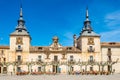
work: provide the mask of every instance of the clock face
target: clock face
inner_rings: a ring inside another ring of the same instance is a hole
[[[17,38],[17,43],[15,44],[22,44],[22,38],[20,37]]]
[[[88,38],[88,44],[90,45],[94,45],[94,38]]]

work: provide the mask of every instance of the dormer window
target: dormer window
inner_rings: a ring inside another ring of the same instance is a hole
[[[18,32],[22,32],[21,28],[20,30],[19,28]]]
[[[72,50],[72,47],[68,47],[67,50]]]
[[[38,50],[42,50],[43,48],[42,47],[38,47]]]

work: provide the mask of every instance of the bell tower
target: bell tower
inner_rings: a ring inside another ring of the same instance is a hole
[[[84,60],[87,60],[85,61],[90,60],[97,60],[102,58],[97,58],[101,56],[100,53],[101,53],[100,40],[100,35],[96,34],[93,30],[91,26],[91,21],[89,20],[88,7],[86,10],[86,20],[84,22],[84,26],[80,34],[80,35],[77,40],[77,46],[81,51],[83,55]]]
[[[27,59],[27,57],[29,53],[30,43],[31,39],[30,35],[25,26],[25,22],[23,18],[22,7],[21,5],[20,10],[20,16],[18,20],[18,24],[15,30],[15,31],[10,34],[10,56],[11,56],[9,60],[12,61],[18,60],[19,59],[23,61],[26,61]]]

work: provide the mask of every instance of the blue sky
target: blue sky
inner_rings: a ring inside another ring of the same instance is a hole
[[[32,38],[31,44],[33,45],[40,46],[47,46],[51,44],[52,42],[52,37],[54,36],[58,36],[59,38],[59,43],[64,46],[72,46],[73,40],[73,35],[76,34],[77,36],[78,37],[81,30],[83,26],[83,23],[85,19],[85,13],[86,7],[88,4],[89,14],[89,19],[90,19],[92,23],[91,25],[95,32],[101,35],[101,42],[120,42],[120,0],[21,0],[0,0],[0,45],[9,45],[9,37],[10,33],[14,31],[16,26],[17,26],[17,21],[19,18],[20,5],[21,1],[22,1],[23,13],[23,17],[26,22],[26,26],[28,31],[29,31]]]

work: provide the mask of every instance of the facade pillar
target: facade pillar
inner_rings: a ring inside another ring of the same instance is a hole
[[[112,64],[111,66],[110,75],[112,72]]]
[[[1,74],[3,74],[3,66],[1,66]]]
[[[30,67],[29,66],[31,65],[28,65],[28,72],[30,72]]]
[[[82,65],[80,65],[80,72],[82,72]]]
[[[100,69],[100,65],[98,65],[99,69],[99,73],[101,70]]]
[[[85,74],[87,70],[87,65],[85,65]]]

